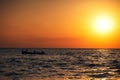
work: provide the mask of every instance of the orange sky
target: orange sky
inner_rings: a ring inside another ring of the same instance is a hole
[[[120,0],[0,0],[0,47],[3,48],[53,48],[120,48]],[[107,34],[101,34],[97,33],[97,29],[95,32],[91,23],[95,24],[94,23],[94,18],[100,17],[98,16],[102,14],[105,14],[110,17],[112,18],[115,23],[111,32]]]

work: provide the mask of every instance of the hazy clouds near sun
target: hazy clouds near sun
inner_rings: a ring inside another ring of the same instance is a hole
[[[53,44],[53,41],[56,41],[56,45],[58,41],[59,43],[66,42],[70,39],[70,43],[74,42],[71,44],[67,43],[70,45],[76,44],[78,43],[74,43],[80,41],[79,43],[81,43],[86,40],[90,38],[88,37],[87,39],[89,32],[87,29],[88,24],[86,21],[90,22],[89,21],[88,18],[96,13],[100,13],[101,11],[105,12],[107,10],[108,12],[112,12],[112,13],[115,17],[119,17],[119,0],[102,0],[104,1],[96,0],[51,0],[0,0],[0,8],[1,12],[0,13],[1,17],[0,24],[0,35],[2,39],[1,40],[0,44],[4,45],[5,44],[10,46],[12,43],[17,42],[13,45],[17,46],[15,45],[19,46],[21,43],[21,46],[24,42],[25,44],[24,39],[27,43],[28,39],[31,43],[32,41],[35,46],[38,42],[39,44],[43,41],[42,40],[49,43],[47,44]],[[34,44],[34,42],[35,40],[39,41]]]

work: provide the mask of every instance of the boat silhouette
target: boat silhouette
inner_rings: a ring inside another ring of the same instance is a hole
[[[39,51],[35,51],[34,49],[34,51],[22,50],[22,54],[45,54],[45,52],[44,51],[40,51],[39,53]]]

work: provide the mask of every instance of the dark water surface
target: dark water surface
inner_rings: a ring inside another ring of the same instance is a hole
[[[27,49],[30,51],[36,50],[37,51],[41,51],[41,50],[45,51],[46,54],[42,55],[37,54],[33,55],[29,54],[21,54],[21,50],[23,49],[0,49],[0,80],[120,80],[120,49]]]

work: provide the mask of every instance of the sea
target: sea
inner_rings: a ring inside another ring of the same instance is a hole
[[[24,48],[0,48],[0,80],[120,80],[120,49],[110,49],[84,48],[28,48],[26,49],[30,52],[36,51],[39,52],[43,51],[46,53],[44,54],[22,54],[22,50],[24,50]]]

